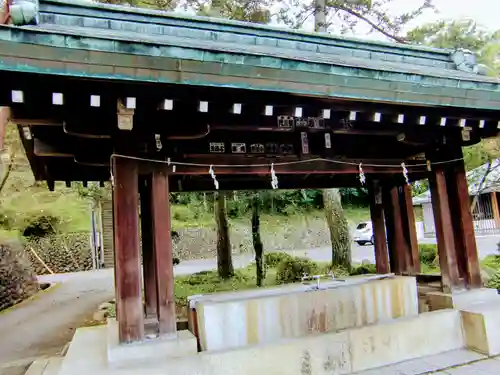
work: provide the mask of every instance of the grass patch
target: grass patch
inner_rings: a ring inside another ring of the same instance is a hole
[[[206,271],[187,276],[182,276],[176,277],[174,286],[176,299],[176,304],[182,306],[186,306],[188,297],[193,295],[220,292],[236,291],[257,288],[256,269],[256,265],[251,265],[246,268],[235,270],[235,276],[228,280],[221,280],[218,276],[217,271]],[[265,287],[276,286],[276,270],[273,268],[267,268],[266,277],[264,283]]]

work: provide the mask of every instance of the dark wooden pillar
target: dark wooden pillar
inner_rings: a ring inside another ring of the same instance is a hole
[[[176,319],[174,289],[173,257],[172,250],[171,225],[169,194],[168,176],[165,169],[158,169],[153,172],[152,183],[152,204],[155,257],[157,285],[157,311],[160,335],[173,334],[176,332]]]
[[[142,256],[143,264],[144,289],[145,305],[145,315],[148,317],[156,316],[157,312],[157,287],[154,251],[153,229],[152,212],[152,201],[151,197],[152,179],[150,175],[141,177],[139,182],[140,204],[141,211],[140,215],[141,219]]]
[[[467,288],[478,288],[482,286],[481,276],[472,215],[470,211],[470,202],[468,190],[468,185],[463,161],[455,163],[446,174],[446,179],[454,237],[459,277],[463,279]]]
[[[390,257],[391,271],[395,273],[400,274],[406,271],[407,260],[406,259],[408,251],[403,231],[403,223],[402,219],[399,195],[399,188],[396,186],[390,186],[385,189],[383,196],[384,204],[384,210],[386,221],[387,233]]]
[[[374,236],[375,260],[377,273],[382,274],[389,273],[390,271],[389,257],[388,253],[384,218],[384,214],[382,198],[382,189],[378,181],[374,181],[369,190],[370,198],[370,210]]]
[[[434,216],[439,258],[442,280],[442,287],[444,292],[450,292],[462,286],[459,279],[459,275],[455,250],[455,240],[453,231],[451,214],[446,183],[445,170],[438,167],[430,172],[429,181]]]
[[[113,204],[115,261],[116,305],[118,312],[119,340],[122,344],[142,340],[144,335],[144,321],[142,303],[141,263],[140,258],[138,196],[138,170],[136,161],[120,158],[114,158],[112,162],[112,169],[114,186],[113,191]]]
[[[406,272],[412,275],[420,272],[420,260],[417,235],[416,230],[415,218],[413,208],[411,186],[406,184],[399,188],[400,197],[401,213],[403,228],[403,233],[406,245],[405,249],[407,252],[405,257],[406,261]]]

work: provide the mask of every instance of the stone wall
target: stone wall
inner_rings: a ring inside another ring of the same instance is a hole
[[[267,230],[264,224],[261,227],[261,234],[265,251],[286,250],[298,250],[318,247],[329,246],[330,242],[328,229],[326,225],[326,221],[322,218],[317,218],[313,219],[309,219],[307,223],[277,226],[274,225],[272,230]],[[205,228],[183,228],[176,230],[179,237],[174,243],[174,249],[176,256],[183,260],[191,259],[210,258],[214,258],[216,254],[217,233],[215,227],[209,227]],[[246,225],[242,223],[231,224],[230,231],[231,244],[234,254],[244,253],[253,251],[250,222]]]

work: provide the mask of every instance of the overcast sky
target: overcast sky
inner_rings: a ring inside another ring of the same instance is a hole
[[[433,0],[439,13],[437,14],[430,12],[419,18],[419,22],[431,22],[440,19],[456,19],[465,18],[472,19],[484,26],[491,29],[496,29],[500,28],[499,17],[500,19],[500,0]],[[413,3],[416,0],[398,0],[395,4],[394,8],[403,11],[408,9],[408,5],[404,5]]]

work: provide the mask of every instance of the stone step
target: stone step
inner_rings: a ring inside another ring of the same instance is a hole
[[[58,357],[41,358],[34,361],[25,373],[25,375],[57,375],[61,366],[64,357],[56,356]]]
[[[360,372],[352,375],[418,375],[438,373],[441,374],[450,374],[447,370],[452,369],[459,368],[464,365],[474,363],[488,359],[488,357],[470,350],[463,349],[459,349],[438,354],[402,362],[387,366]],[[484,375],[483,371],[478,374]],[[500,360],[497,365],[500,366]],[[474,371],[469,373],[473,375]],[[475,372],[476,375],[479,373]]]

